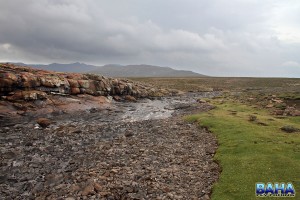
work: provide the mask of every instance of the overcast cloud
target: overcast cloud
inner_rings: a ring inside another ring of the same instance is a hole
[[[0,0],[0,61],[17,61],[29,63],[48,63],[57,62],[68,63],[78,61],[98,65],[111,63],[126,64],[148,64],[172,67],[178,69],[192,70],[204,74],[219,76],[277,76],[300,77],[300,0],[229,0],[142,0],[45,0]]]

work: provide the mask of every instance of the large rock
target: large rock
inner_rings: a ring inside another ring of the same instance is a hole
[[[45,128],[51,125],[52,121],[46,118],[39,118],[35,121],[43,128]]]
[[[162,96],[170,93],[166,90],[156,89],[150,86],[132,82],[133,81],[108,78],[100,75],[90,74],[66,73],[61,73],[48,71],[16,66],[12,64],[0,64],[0,96],[8,96],[6,99],[13,101],[20,100],[33,100],[46,98],[46,93],[55,93],[76,95],[79,94],[88,94],[98,96],[117,95],[130,101],[134,101],[138,98],[143,97]],[[26,92],[21,92],[19,91],[28,91]]]
[[[71,88],[79,88],[80,86],[77,80],[71,79],[67,79],[68,82]]]
[[[39,78],[33,74],[28,72],[21,72],[20,74],[21,82],[20,86],[26,88],[33,88],[41,86],[41,83]]]

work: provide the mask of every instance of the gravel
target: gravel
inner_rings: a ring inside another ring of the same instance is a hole
[[[7,199],[134,199],[209,199],[213,183],[219,178],[219,166],[212,160],[217,146],[216,138],[210,133],[194,124],[183,121],[181,116],[195,112],[201,112],[213,108],[208,104],[192,104],[188,106],[179,106],[181,110],[174,113],[169,118],[135,121],[110,120],[105,123],[99,123],[94,117],[89,120],[89,114],[84,114],[72,117],[82,120],[63,120],[58,117],[50,127],[44,129],[35,124],[18,124],[14,126],[0,128],[0,148],[1,152],[0,177],[0,199]],[[95,111],[91,115],[103,115],[103,111]]]

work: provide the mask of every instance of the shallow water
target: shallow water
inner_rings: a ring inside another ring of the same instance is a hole
[[[152,100],[146,99],[141,100],[136,103],[118,103],[115,105],[123,108],[123,113],[120,120],[129,122],[155,119],[162,119],[170,117],[176,110],[184,109],[189,107],[191,103],[196,103],[197,99],[202,98],[209,98],[218,96],[222,93],[218,92],[205,92],[201,93],[189,93],[185,95],[176,97],[163,97],[159,99]]]

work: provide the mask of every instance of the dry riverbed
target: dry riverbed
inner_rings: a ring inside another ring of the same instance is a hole
[[[137,103],[117,103],[110,108],[103,110],[93,109],[75,114],[63,114],[51,118],[56,123],[45,129],[40,128],[32,122],[19,124],[13,126],[0,128],[1,171],[0,182],[0,197],[4,199],[140,199],[209,199],[213,182],[217,180],[219,173],[218,165],[212,160],[217,146],[216,138],[210,133],[198,128],[196,124],[192,124],[182,120],[183,115],[199,112],[205,112],[213,107],[208,104],[195,102],[198,97],[219,95],[212,93],[204,94],[192,94],[181,97],[173,97],[156,100],[143,100]]]

